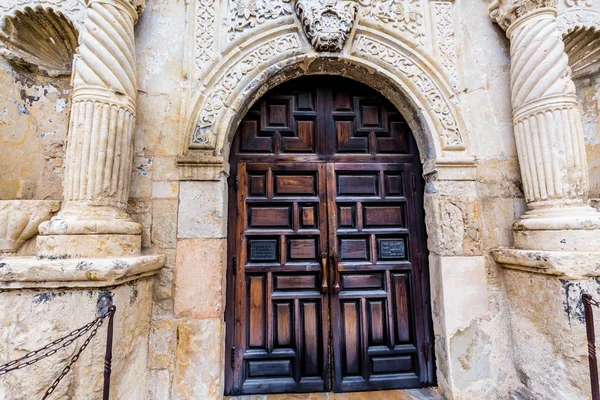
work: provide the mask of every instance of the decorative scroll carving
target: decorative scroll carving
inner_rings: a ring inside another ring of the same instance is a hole
[[[382,22],[390,25],[402,32],[408,37],[413,39],[421,44],[425,44],[424,17],[422,7],[421,0],[357,0],[362,7],[361,15],[366,18],[373,18]]]
[[[15,11],[12,16],[7,16],[0,31],[0,53],[6,58],[16,63],[44,71],[51,76],[70,75],[72,71],[73,56],[78,45],[78,32],[69,18],[59,12],[39,6],[34,9],[26,8],[22,11]]]
[[[569,7],[584,6],[591,7],[592,5],[592,0],[565,0],[565,4]]]
[[[499,25],[505,30],[518,18],[523,16],[534,10],[546,7],[556,7],[557,0],[493,0],[489,8],[491,19]]]
[[[272,39],[261,46],[255,49],[245,56],[241,61],[237,62],[211,90],[202,106],[201,111],[196,128],[192,136],[191,143],[191,147],[196,148],[214,148],[216,136],[216,132],[214,132],[214,123],[217,115],[225,106],[227,100],[231,94],[238,86],[243,77],[261,66],[265,62],[274,57],[280,54],[284,54],[300,47],[300,43],[296,34],[291,33],[286,35]]]
[[[600,71],[600,30],[592,29],[578,28],[563,36],[563,40],[565,44],[565,50],[569,58],[569,67],[571,67],[573,79],[591,75]]]
[[[438,55],[442,63],[454,81],[454,82],[458,82],[457,57],[454,27],[452,19],[452,11],[453,3],[449,2],[433,2],[436,34],[439,54]]]
[[[298,0],[296,4],[296,11],[304,29],[306,35],[314,49],[321,51],[341,51],[346,40],[353,26],[356,15],[358,11],[358,5],[350,1],[324,0]]]
[[[235,39],[236,35],[247,29],[251,29],[268,21],[286,15],[291,15],[293,12],[292,0],[234,0],[230,5],[229,40]]]
[[[207,61],[213,57],[216,33],[215,16],[217,5],[216,0],[197,0],[196,18],[195,27],[195,54],[196,70],[201,71],[205,66]]]
[[[442,146],[444,150],[453,149],[464,149],[464,144],[463,139],[458,125],[452,112],[449,105],[437,86],[425,71],[411,59],[397,50],[385,44],[363,36],[359,36],[355,42],[354,51],[356,54],[376,58],[387,63],[409,80],[417,87],[422,94],[442,126],[443,130],[440,135],[442,140]]]

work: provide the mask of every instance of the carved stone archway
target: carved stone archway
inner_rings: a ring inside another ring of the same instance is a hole
[[[345,76],[374,87],[392,102],[404,115],[415,133],[426,174],[437,172],[446,175],[460,167],[464,175],[465,167],[474,166],[469,148],[467,130],[461,117],[460,102],[439,65],[426,53],[415,49],[414,45],[365,25],[356,27],[341,53],[315,52],[304,37],[298,24],[291,19],[288,24],[258,32],[224,53],[221,58],[206,70],[196,95],[192,98],[181,128],[181,156],[179,162],[182,179],[206,176],[206,167],[213,168],[227,159],[230,143],[240,118],[263,93],[280,83],[303,75],[326,74]]]

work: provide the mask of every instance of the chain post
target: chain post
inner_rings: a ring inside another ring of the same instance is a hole
[[[596,353],[594,320],[592,306],[593,305],[597,307],[600,306],[600,303],[592,299],[591,295],[587,294],[583,294],[582,299],[584,307],[584,311],[586,327],[586,331],[588,344],[588,355],[590,374],[590,379],[592,396],[592,400],[600,400],[600,392],[598,374],[598,366]]]
[[[110,305],[108,312],[110,313],[109,318],[107,330],[106,350],[104,362],[104,379],[103,396],[103,400],[109,400],[110,384],[111,373],[112,363],[112,355],[113,333],[114,328],[113,326],[114,320],[114,316],[116,309],[115,305]]]

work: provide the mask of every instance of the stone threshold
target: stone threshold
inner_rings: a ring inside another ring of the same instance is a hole
[[[226,400],[446,400],[435,388],[426,388],[424,389],[394,390],[371,391],[367,392],[337,393],[319,393],[297,394],[292,393],[286,394],[256,395],[242,396],[233,396],[225,397]]]

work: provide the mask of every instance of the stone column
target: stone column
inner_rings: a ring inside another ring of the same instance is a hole
[[[515,236],[515,247],[522,249],[569,251],[587,250],[600,251],[600,214],[588,204],[588,192],[589,182],[580,110],[561,34],[558,29],[556,18],[557,13],[553,0],[497,0],[490,6],[492,19],[505,29],[510,41],[512,102],[515,134],[524,192],[529,209],[514,226]]]
[[[130,218],[126,210],[129,191],[133,151],[133,140],[137,95],[134,35],[134,26],[143,7],[143,0],[88,0],[88,15],[84,22],[80,38],[79,54],[75,58],[71,112],[65,163],[64,196],[63,206],[59,214],[51,220],[42,224],[37,242],[39,255],[48,257],[77,256],[117,256],[139,254],[141,245],[141,226]]]

